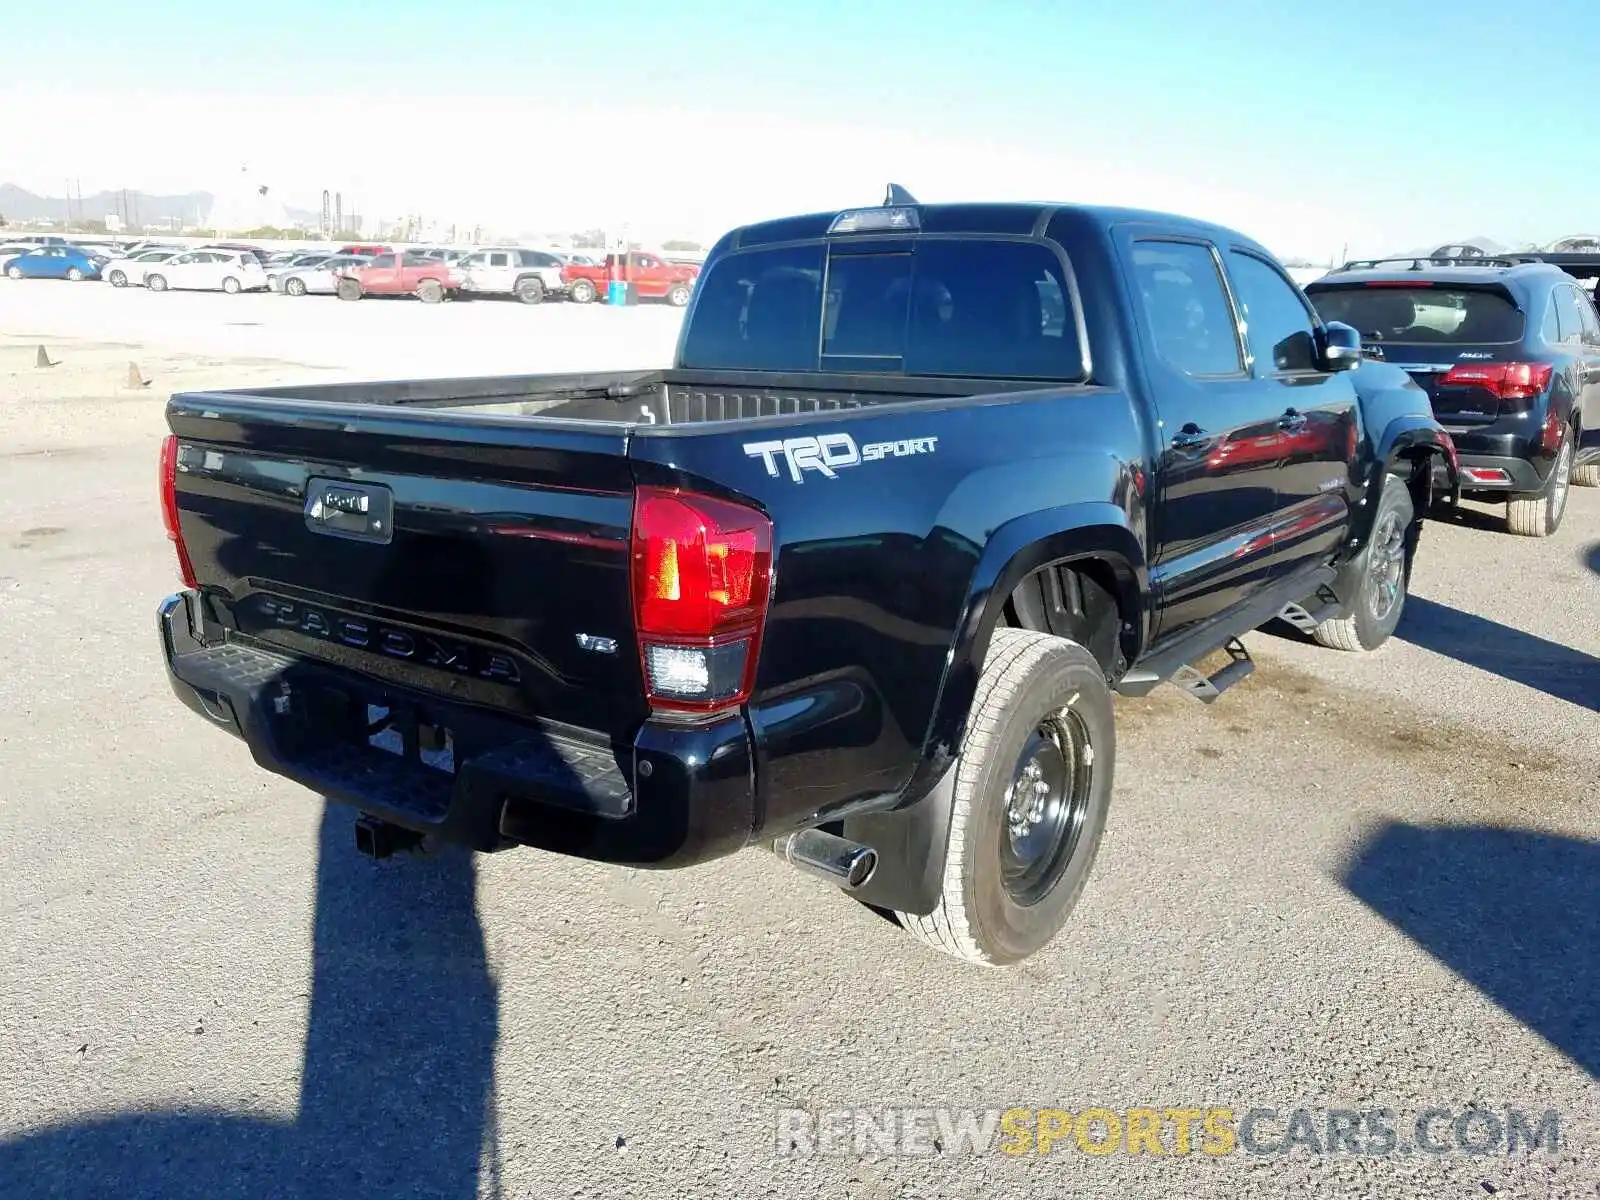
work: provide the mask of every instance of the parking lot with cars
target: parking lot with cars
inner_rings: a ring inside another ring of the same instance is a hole
[[[176,709],[155,643],[152,603],[177,585],[155,485],[168,393],[289,382],[653,367],[670,361],[680,316],[672,306],[553,305],[534,319],[519,305],[305,304],[265,292],[228,296],[0,283],[0,769],[5,1003],[0,1012],[0,1195],[479,1195],[637,1194],[670,1178],[681,1195],[924,1195],[1589,1195],[1600,1172],[1600,980],[1592,948],[1600,942],[1600,488],[1572,487],[1561,525],[1544,538],[1505,536],[1504,509],[1471,502],[1426,526],[1411,593],[1393,640],[1371,656],[1334,654],[1276,627],[1246,636],[1258,670],[1208,706],[1168,688],[1116,702],[1118,771],[1100,863],[1064,933],[1015,972],[969,970],[903,936],[877,914],[759,851],[671,874],[607,867],[536,851],[369,862],[352,849],[352,813],[256,768],[244,746]],[[1052,1153],[972,1154],[942,1142],[922,1156],[806,1152],[782,1113],[1208,1110],[1274,1109],[1273,1136],[1228,1154],[1087,1153],[1069,1136]],[[1559,1147],[1369,1155],[1327,1151],[1327,1110],[1439,1111],[1446,1143],[1472,1106],[1561,1114]],[[1283,1140],[1295,1109],[1312,1111],[1319,1152]]]

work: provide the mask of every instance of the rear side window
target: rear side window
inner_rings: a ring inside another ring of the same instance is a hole
[[[1174,369],[1192,377],[1239,375],[1244,370],[1236,332],[1236,322],[1210,247],[1194,243],[1153,240],[1135,243],[1133,250],[1134,280],[1157,355]]]
[[[385,254],[377,256],[368,265],[374,268],[393,268],[396,264],[396,256],[392,254]]]
[[[1578,305],[1578,295],[1576,287],[1563,286],[1556,289],[1555,298],[1555,307],[1559,323],[1560,341],[1567,343],[1579,343],[1582,339],[1583,327]]]
[[[1085,375],[1084,363],[1061,261],[1045,246],[1035,243],[927,238],[908,251],[864,254],[858,246],[833,253],[825,265],[823,248],[817,245],[738,254],[719,260],[697,283],[698,297],[683,351],[686,366],[1052,380],[1079,380]]]
[[[1591,346],[1600,346],[1600,317],[1588,295],[1579,289],[1576,300],[1583,327],[1584,341]]]
[[[1413,344],[1476,345],[1516,343],[1523,338],[1524,316],[1505,293],[1493,288],[1425,287],[1356,284],[1347,286],[1314,287],[1307,292],[1324,321],[1338,321],[1354,326],[1368,341]]]

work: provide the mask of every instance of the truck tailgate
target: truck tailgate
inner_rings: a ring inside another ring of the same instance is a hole
[[[645,715],[628,582],[628,543],[633,491],[625,425],[542,423],[519,420],[440,420],[424,412],[205,394],[174,396],[167,416],[177,440],[176,509],[184,543],[215,619],[260,645],[517,718],[551,720],[610,738],[627,739]]]

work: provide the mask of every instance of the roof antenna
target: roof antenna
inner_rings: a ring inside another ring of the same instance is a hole
[[[890,182],[883,203],[883,207],[906,206],[914,206],[919,203],[907,190],[900,185]]]

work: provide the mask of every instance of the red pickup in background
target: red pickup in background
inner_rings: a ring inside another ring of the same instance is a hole
[[[436,303],[456,296],[465,283],[465,274],[454,266],[414,250],[382,254],[364,265],[346,270],[336,286],[336,292],[341,300],[359,300],[365,295],[414,295],[424,303]]]
[[[632,284],[639,299],[665,299],[676,308],[686,306],[700,267],[692,265],[668,263],[652,253],[631,251],[625,257],[610,253],[603,265],[584,265],[569,263],[563,268],[562,278],[570,299],[578,303],[590,303],[605,293],[614,271],[620,270],[622,280]]]

